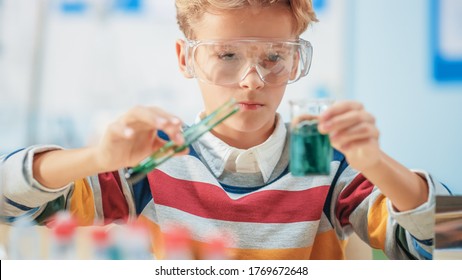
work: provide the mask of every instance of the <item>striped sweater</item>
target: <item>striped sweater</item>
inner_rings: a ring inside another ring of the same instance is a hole
[[[293,177],[288,171],[288,145],[286,136],[286,142],[280,159],[267,183],[263,183],[261,174],[242,174],[225,171],[219,178],[215,177],[202,156],[203,146],[200,139],[190,147],[190,154],[171,159],[150,173],[146,179],[134,185],[127,184],[122,170],[100,174],[76,181],[58,190],[51,190],[41,185],[32,176],[32,160],[35,153],[60,148],[53,146],[32,146],[3,157],[2,167],[3,171],[2,180],[5,203],[1,215],[9,222],[22,215],[31,215],[41,224],[57,211],[66,208],[74,214],[81,225],[108,223],[118,220],[138,219],[147,223],[152,232],[154,252],[157,258],[163,258],[162,233],[166,226],[176,222],[186,226],[191,232],[193,241],[200,249],[212,232],[225,232],[233,241],[229,249],[232,258],[239,259],[344,259],[346,242],[353,232],[372,247],[383,250],[390,259],[430,259],[433,246],[434,198],[437,193],[447,193],[445,187],[425,172],[418,173],[427,180],[429,187],[429,200],[414,210],[397,213],[380,190],[347,164],[343,155],[335,151],[329,176]]]

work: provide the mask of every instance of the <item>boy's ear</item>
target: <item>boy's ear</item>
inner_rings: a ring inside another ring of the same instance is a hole
[[[176,51],[178,62],[179,68],[181,73],[187,78],[193,78],[193,76],[190,72],[186,63],[186,49],[184,40],[178,39],[176,42]]]

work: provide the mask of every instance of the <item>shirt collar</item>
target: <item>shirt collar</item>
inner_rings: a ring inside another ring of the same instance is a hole
[[[286,128],[281,116],[277,113],[276,118],[276,126],[272,134],[265,142],[256,146],[250,148],[246,150],[242,149],[238,149],[230,146],[209,132],[203,135],[198,141],[201,153],[212,171],[216,177],[220,177],[223,173],[225,169],[242,173],[252,173],[261,172],[264,182],[267,183],[271,175],[281,156],[284,146],[286,134]],[[196,122],[200,121],[200,115],[196,118]]]

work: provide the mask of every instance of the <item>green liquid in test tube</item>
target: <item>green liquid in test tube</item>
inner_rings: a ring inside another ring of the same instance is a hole
[[[317,128],[317,121],[306,121],[301,123],[295,128],[293,128],[290,138],[290,170],[293,176],[320,175],[329,175],[330,171],[330,164],[333,154],[328,135],[320,134]]]
[[[320,114],[333,104],[333,100],[329,99],[319,98],[317,99],[303,99],[290,101],[291,109],[291,115],[292,121],[290,129],[290,157],[289,170],[293,176],[326,175],[330,175],[330,166],[333,155],[333,150],[328,135],[321,134],[318,130],[318,119]]]

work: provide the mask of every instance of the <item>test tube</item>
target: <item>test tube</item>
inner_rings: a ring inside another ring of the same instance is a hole
[[[212,112],[199,122],[186,129],[183,133],[185,144],[178,146],[172,141],[167,142],[164,146],[142,161],[137,166],[128,169],[125,173],[125,177],[127,181],[133,184],[143,179],[147,173],[151,171],[174,155],[186,149],[190,145],[204,134],[209,131],[239,110],[239,106],[236,100],[232,98]]]
[[[327,99],[316,99],[312,100],[290,100],[292,120],[290,131],[290,159],[289,168],[292,176],[326,175],[330,175],[330,165],[333,154],[333,150],[328,135],[322,134],[318,130],[318,116],[333,103],[333,100]]]

